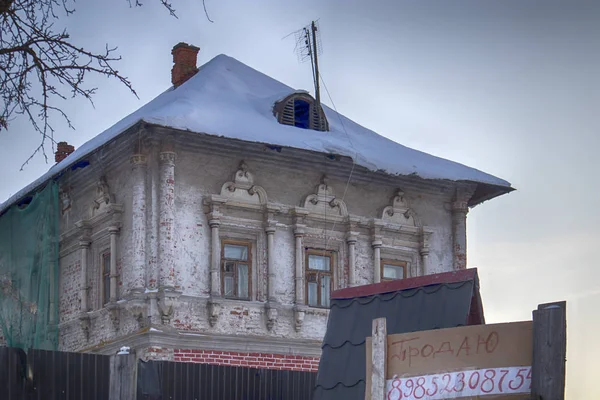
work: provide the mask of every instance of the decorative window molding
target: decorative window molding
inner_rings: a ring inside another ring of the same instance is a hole
[[[381,281],[388,281],[400,279],[404,279],[408,277],[407,272],[407,261],[402,261],[390,259],[381,259]]]
[[[380,219],[386,223],[402,225],[413,227],[418,227],[422,226],[420,221],[412,209],[410,208],[408,203],[404,196],[404,192],[402,190],[398,190],[392,201],[392,204],[384,208]]]
[[[305,249],[305,294],[306,304],[310,307],[329,308],[330,304],[330,297],[333,290],[334,277],[334,273],[337,263],[337,255],[334,251],[311,248]]]
[[[266,191],[260,186],[255,185],[253,175],[248,169],[248,167],[243,160],[239,166],[234,176],[234,180],[223,184],[220,193],[220,197],[223,202],[233,205],[247,206],[252,205],[259,206],[267,204],[268,200]]]
[[[327,177],[324,175],[321,179],[320,184],[316,186],[315,193],[308,195],[304,200],[302,204],[303,208],[309,211],[309,218],[324,219],[330,219],[334,218],[342,222],[348,215],[347,207],[343,200],[336,198],[333,188],[328,185]]]
[[[253,298],[252,285],[252,278],[253,274],[252,263],[252,243],[248,241],[238,241],[223,239],[221,241],[221,292],[225,298],[229,298],[239,300],[250,300]],[[242,252],[239,255],[235,254],[227,254],[230,252],[235,252],[238,250]]]
[[[111,320],[116,330],[119,328],[119,308],[117,294],[117,237],[121,227],[121,221],[123,210],[123,205],[115,203],[114,196],[111,192],[105,176],[101,176],[97,182],[95,197],[88,209],[88,217],[75,223],[80,235],[81,259],[81,281],[83,286],[80,294],[82,307],[80,317],[81,326],[88,339],[91,326],[89,304],[97,304],[100,309],[105,308],[109,309]],[[95,297],[88,303],[88,297],[91,289],[87,285],[90,267],[97,275],[97,283],[94,289]],[[105,274],[103,261],[109,260],[108,290],[106,290]],[[92,252],[92,266],[88,265],[88,250],[91,246]],[[110,254],[109,259],[104,259],[103,254]],[[108,293],[109,301],[105,302],[106,293]]]
[[[269,203],[266,191],[260,186],[254,184],[254,177],[245,163],[241,161],[232,181],[224,183],[218,195],[209,195],[204,199],[205,210],[211,230],[210,298],[207,303],[210,325],[214,326],[219,318],[222,302],[225,298],[224,293],[223,266],[223,241],[242,241],[248,244],[251,254],[249,276],[249,296],[245,299],[236,297],[232,300],[250,300],[262,301],[266,294],[262,288],[266,286],[270,288],[274,285],[266,285],[266,279],[274,279],[274,271],[268,271],[268,277],[262,277],[258,272],[258,266],[263,265],[265,255],[262,249],[266,249],[268,254],[272,254],[268,248],[268,237],[273,238],[277,223],[273,218],[274,214],[280,210],[279,206]],[[267,326],[272,327],[277,317],[276,308],[267,306],[268,319]],[[234,210],[250,211],[255,213],[256,217],[241,217]],[[272,259],[268,265],[274,265]]]
[[[329,125],[321,105],[316,103],[315,99],[306,92],[296,92],[275,103],[273,112],[279,123],[305,129],[310,129],[318,131],[329,131]]]
[[[104,307],[111,301],[110,296],[110,265],[111,255],[110,248],[100,252],[99,259],[99,270],[100,274],[99,279],[99,297],[100,301],[99,304],[100,308]]]

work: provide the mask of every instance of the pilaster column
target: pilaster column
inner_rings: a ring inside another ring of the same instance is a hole
[[[381,282],[381,255],[380,250],[382,246],[382,241],[377,235],[372,242],[373,254],[374,276],[374,283],[378,283]]]
[[[147,156],[140,154],[133,154],[130,159],[133,171],[132,200],[132,233],[133,263],[130,274],[131,278],[130,287],[134,289],[140,289],[146,287],[146,209],[147,205],[146,198],[146,176]]]
[[[429,261],[429,251],[430,253],[429,244],[429,239],[432,231],[426,231],[422,226],[420,229],[420,247],[421,265],[421,269],[418,271],[416,271],[417,275],[424,275],[428,274],[430,270]]]
[[[172,288],[176,287],[175,270],[173,233],[174,225],[174,216],[175,178],[174,173],[175,167],[176,153],[169,151],[164,151],[159,154],[160,163],[159,172],[159,276],[160,286]]]
[[[274,243],[274,235],[276,230],[275,226],[270,225],[265,230],[267,237],[267,257],[268,265],[267,263],[268,273],[268,301],[270,302],[275,301],[275,283],[276,275],[275,266]]]
[[[466,249],[467,247],[466,218],[468,211],[468,203],[475,189],[475,185],[467,187],[461,187],[457,188],[454,199],[451,205],[452,225],[453,253],[453,270],[459,270],[466,269],[467,261]]]
[[[295,301],[297,305],[304,304],[304,282],[303,259],[303,239],[305,232],[303,228],[297,226],[294,232],[295,242]]]
[[[119,227],[115,226],[109,227],[110,241],[110,302],[114,304],[117,300],[117,262],[116,264],[117,256],[117,246],[116,241],[117,235],[119,231]]]
[[[372,241],[371,243],[373,251],[373,283],[377,283],[381,282],[381,254],[380,250],[383,244],[381,232],[384,225],[383,221],[379,220],[373,220],[372,225]]]
[[[346,241],[348,246],[348,287],[356,286],[355,269],[356,259],[355,250],[357,239],[357,235],[352,232],[348,234]]]
[[[209,220],[209,225],[211,229],[211,264],[210,269],[211,285],[210,290],[211,296],[220,296],[221,292],[220,262],[220,238],[219,231],[220,221],[216,219]]]
[[[79,241],[80,255],[81,258],[80,263],[81,270],[80,281],[80,311],[85,312],[89,311],[88,300],[88,288],[89,290],[87,273],[88,267],[88,253],[91,242],[88,240],[83,239]]]

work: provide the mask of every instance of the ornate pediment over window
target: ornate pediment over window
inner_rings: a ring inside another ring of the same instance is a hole
[[[261,187],[254,184],[254,178],[247,165],[242,161],[234,176],[234,180],[231,182],[226,182],[221,189],[220,196],[225,199],[229,199],[238,202],[259,205],[263,205],[267,203],[267,192]]]
[[[333,188],[327,184],[327,177],[323,176],[320,183],[316,188],[316,192],[307,196],[303,203],[303,207],[313,213],[326,215],[330,215],[344,217],[348,216],[348,213],[346,205],[342,200],[336,198]]]
[[[101,176],[96,185],[96,195],[90,206],[89,217],[88,222],[93,225],[97,225],[108,219],[118,227],[120,223],[120,218],[123,211],[123,206],[120,204],[116,204],[114,195],[111,191],[105,176]]]
[[[381,218],[384,222],[415,227],[420,225],[416,219],[414,212],[410,208],[406,200],[402,191],[398,190],[393,200],[391,205],[384,208]]]
[[[114,204],[114,196],[110,193],[110,189],[105,176],[101,176],[97,183],[96,188],[96,197],[92,204],[91,211],[91,217],[92,217],[105,211],[110,204]]]

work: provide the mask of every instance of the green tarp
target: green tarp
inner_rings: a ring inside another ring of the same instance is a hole
[[[44,189],[34,195],[29,204],[13,205],[0,217],[0,328],[8,346],[26,349],[33,348],[51,350],[56,350],[58,343],[58,333],[56,325],[58,321],[58,246],[59,242],[58,227],[58,188],[56,182],[50,181]]]

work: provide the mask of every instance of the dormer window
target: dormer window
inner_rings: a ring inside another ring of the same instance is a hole
[[[275,103],[274,109],[274,113],[279,123],[305,129],[310,129],[320,131],[328,131],[329,127],[325,115],[321,106],[316,103],[315,99],[306,93],[295,93],[288,96],[282,100]]]

